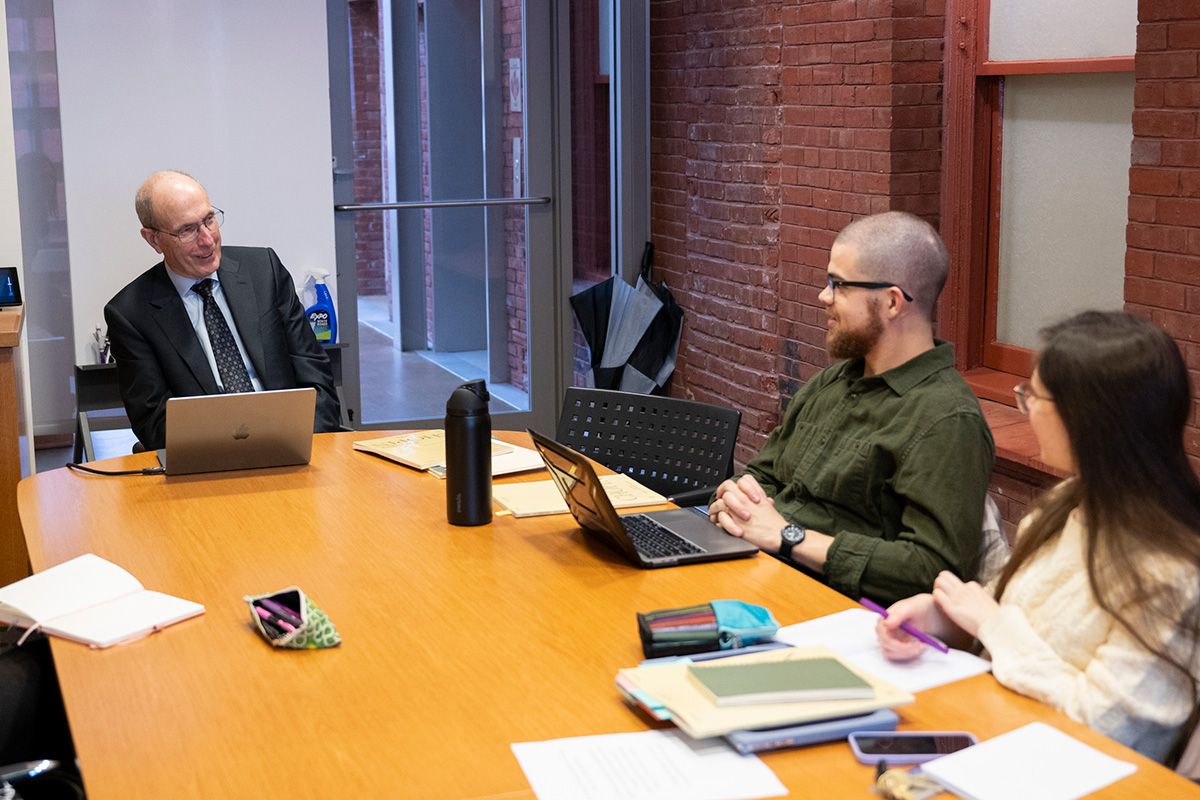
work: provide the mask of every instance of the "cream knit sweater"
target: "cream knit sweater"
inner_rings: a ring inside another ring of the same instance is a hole
[[[978,637],[992,658],[994,675],[1001,684],[1038,700],[1155,760],[1162,761],[1190,710],[1187,686],[1174,670],[1150,653],[1095,603],[1085,570],[1084,531],[1076,508],[1059,537],[1045,545],[1009,582],[999,609],[981,628]],[[1190,568],[1159,558],[1146,558],[1142,574],[1161,585],[1181,612],[1196,603],[1200,588],[1200,575]],[[1144,633],[1151,642],[1184,648],[1188,644],[1172,626]]]

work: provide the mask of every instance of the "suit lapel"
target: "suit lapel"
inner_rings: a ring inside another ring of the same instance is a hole
[[[265,386],[266,373],[261,339],[258,333],[258,323],[262,313],[253,286],[248,275],[240,269],[240,263],[223,255],[218,271],[218,276],[226,301],[229,306],[238,335],[257,374]]]
[[[165,263],[159,263],[153,286],[153,294],[149,303],[153,318],[164,334],[164,340],[172,346],[205,392],[209,394],[216,394],[219,390],[208,361],[192,326],[182,300],[166,273]]]

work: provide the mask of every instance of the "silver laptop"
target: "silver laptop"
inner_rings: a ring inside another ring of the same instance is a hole
[[[527,430],[573,515],[584,531],[614,546],[641,568],[654,568],[753,556],[759,549],[740,538],[729,535],[706,518],[688,509],[676,509],[618,515],[590,463],[584,456],[532,430]]]
[[[316,390],[312,388],[170,398],[166,404],[166,448],[158,450],[159,460],[167,475],[172,475],[306,464],[310,461],[315,412]]]

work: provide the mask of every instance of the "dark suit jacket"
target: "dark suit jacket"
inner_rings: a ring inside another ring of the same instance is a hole
[[[136,436],[148,450],[165,447],[165,404],[168,397],[218,394],[218,385],[179,295],[171,282],[164,262],[160,262],[125,287],[106,305],[104,313],[125,407]],[[316,341],[289,274],[271,248],[222,247],[222,258],[217,274],[239,336],[265,390],[313,387],[317,390],[315,432],[340,430],[340,409],[329,359]]]

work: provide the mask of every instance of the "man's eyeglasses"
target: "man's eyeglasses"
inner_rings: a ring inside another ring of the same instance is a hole
[[[847,287],[851,287],[880,290],[878,289],[897,288],[901,293],[907,302],[914,302],[913,298],[902,288],[898,284],[883,282],[859,281],[853,281],[838,279],[829,276],[828,281],[828,285],[831,295],[835,293],[837,288]]]
[[[157,232],[176,237],[183,244],[188,244],[195,240],[198,236],[202,227],[210,232],[216,231],[221,225],[223,221],[223,211],[215,207],[200,223],[193,223],[183,226],[174,232],[151,228]]]
[[[1017,402],[1017,406],[1021,413],[1027,415],[1030,413],[1028,403],[1031,398],[1040,401],[1054,402],[1052,397],[1042,395],[1037,393],[1027,381],[1013,388]]]

